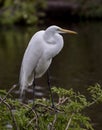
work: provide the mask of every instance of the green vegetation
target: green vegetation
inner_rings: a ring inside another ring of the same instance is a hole
[[[96,18],[101,19],[102,17],[102,8],[101,4],[102,6],[102,1],[100,0],[95,1],[97,0],[65,0],[65,2],[67,2],[72,5],[72,13],[71,11],[72,15],[75,15],[81,17],[79,18],[92,19]]]
[[[17,0],[0,0],[0,24],[13,24],[18,23],[22,24],[20,23],[25,24],[33,24],[37,22],[39,18],[40,17],[44,15],[43,9],[46,7],[46,3],[45,0],[41,1],[42,0],[33,1],[35,0],[21,0],[23,1]]]
[[[39,18],[44,16],[46,12],[43,10],[47,7],[47,3],[46,0],[28,0],[21,0],[23,1],[17,0],[0,0],[0,24],[5,24],[9,25],[14,24],[30,24],[30,25],[38,22],[38,23],[40,22]],[[94,0],[89,0],[91,1],[85,0],[62,0],[62,2],[65,2],[70,4],[68,5],[72,7],[71,13],[70,15],[78,16],[80,20],[80,18],[90,19],[97,18],[101,19],[102,17],[102,4],[101,0],[96,1]]]
[[[90,18],[102,18],[102,7],[101,4],[102,6],[102,1],[97,1],[93,0],[87,1],[89,0],[86,1],[82,0],[78,1],[80,2],[79,5],[79,12],[78,12],[81,17]]]
[[[88,89],[90,96],[89,100],[83,95],[81,93],[73,91],[73,89],[66,90],[62,88],[58,88],[54,87],[52,88],[53,92],[53,93],[57,94],[58,98],[58,101],[55,103],[56,109],[54,109],[50,106],[51,104],[52,103],[48,100],[44,99],[37,99],[36,98],[34,110],[32,107],[33,104],[31,103],[26,104],[12,98],[11,92],[15,87],[11,88],[8,93],[6,91],[2,90],[0,90],[0,129],[5,130],[11,129],[16,130],[86,130],[84,129],[90,130],[94,130],[92,125],[91,124],[91,119],[87,116],[85,114],[85,110],[86,108],[90,109],[90,105],[91,106],[96,103],[102,102],[102,90],[100,85],[98,84],[94,85],[96,86],[90,86]]]

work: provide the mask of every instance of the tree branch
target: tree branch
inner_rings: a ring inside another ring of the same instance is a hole
[[[74,114],[73,112],[69,120],[65,129],[66,130],[70,129],[69,128],[70,123],[71,125],[72,118]]]
[[[0,104],[3,102],[12,91],[13,90],[17,87],[17,85],[13,85],[11,89],[8,91],[6,95],[3,99],[1,97],[2,101],[1,99]]]
[[[15,118],[13,114],[11,106],[0,97],[0,99],[4,105],[6,105],[10,112],[12,118],[11,118],[13,123],[12,124],[12,125],[15,130],[19,130],[19,129],[16,122]]]

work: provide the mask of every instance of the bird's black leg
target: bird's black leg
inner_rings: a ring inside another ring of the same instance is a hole
[[[35,88],[36,84],[35,81],[35,77],[36,73],[34,73],[34,77],[33,84],[33,107],[34,107],[35,95]]]
[[[52,107],[55,108],[54,103],[53,95],[51,89],[51,84],[50,80],[49,69],[47,72],[47,80],[50,93],[52,103]]]

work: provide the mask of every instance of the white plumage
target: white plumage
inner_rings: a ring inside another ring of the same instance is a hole
[[[46,72],[50,65],[53,57],[57,55],[61,50],[63,47],[63,37],[58,33],[71,33],[76,34],[76,32],[68,30],[63,29],[57,26],[50,26],[45,30],[37,31],[39,32],[35,33],[31,39],[25,52],[24,55],[21,66],[19,82],[20,84],[20,91],[21,95],[22,95],[24,91],[28,86],[32,85],[34,78],[35,75],[35,78],[39,78]]]

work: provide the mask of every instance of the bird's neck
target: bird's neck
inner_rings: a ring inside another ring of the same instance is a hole
[[[48,58],[52,58],[58,54],[61,50],[63,47],[63,39],[61,35],[59,34],[55,34],[57,33],[53,34],[51,32],[51,35],[46,35],[46,40],[47,46],[46,50]]]
[[[44,36],[45,41],[51,43],[53,42],[55,34],[56,33],[48,30],[46,30]]]

